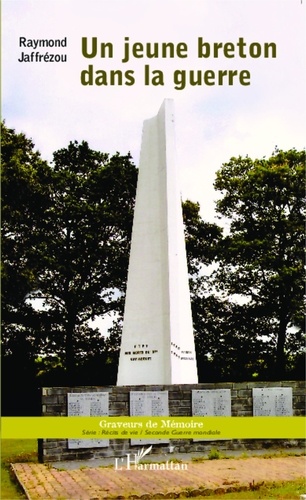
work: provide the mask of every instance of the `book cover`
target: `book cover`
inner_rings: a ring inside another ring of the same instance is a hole
[[[234,415],[252,415],[252,399],[256,394],[259,416],[263,406],[297,417],[304,414],[305,395],[302,386],[304,371],[302,304],[303,288],[303,213],[306,117],[305,0],[146,0],[44,0],[2,0],[2,262],[2,416],[7,417],[34,417],[41,414],[41,387],[110,387],[116,384],[137,178],[144,120],[155,117],[165,99],[173,100],[175,113],[176,159],[183,210],[199,384],[212,384],[199,389],[215,389],[218,399],[224,390],[247,391],[248,402],[232,401]],[[15,450],[12,440],[3,442],[3,460],[33,451],[33,443],[19,442],[25,448]],[[195,411],[209,411],[216,416],[216,398],[210,411],[199,390]],[[47,407],[54,405],[62,412],[58,394],[45,393]],[[134,359],[149,360],[151,351],[136,346]],[[93,395],[87,415],[99,415],[100,404]],[[73,396],[70,415],[79,415]],[[279,387],[287,388],[289,396],[277,395]],[[170,346],[177,357],[179,346]],[[272,393],[258,393],[267,386]],[[139,452],[148,459],[147,448]],[[46,491],[36,498],[49,498]],[[2,498],[13,496],[9,489]]]

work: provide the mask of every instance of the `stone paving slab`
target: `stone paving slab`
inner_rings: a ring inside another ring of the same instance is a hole
[[[131,464],[131,471],[123,467],[121,471],[111,467],[84,468],[69,470],[60,470],[43,464],[27,463],[12,464],[12,468],[19,482],[23,488],[29,500],[85,500],[118,499],[183,498],[209,495],[212,491],[219,492],[246,490],[255,487],[261,483],[271,481],[287,481],[305,478],[306,464],[305,456],[268,458],[256,457],[241,459],[230,459],[208,460],[201,462],[185,462],[187,470],[182,469],[182,464],[168,462],[168,471],[164,463],[165,470],[134,470]],[[179,471],[174,469],[180,467]]]

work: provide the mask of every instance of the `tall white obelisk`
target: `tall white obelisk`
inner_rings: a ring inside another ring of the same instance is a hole
[[[178,184],[175,163],[174,102],[170,99],[165,99],[156,117],[144,121],[133,227],[121,348],[119,362],[117,385],[137,385],[198,383],[188,277],[180,192]]]

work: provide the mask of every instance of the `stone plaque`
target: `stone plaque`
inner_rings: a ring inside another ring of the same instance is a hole
[[[273,387],[269,388],[253,388],[253,416],[293,416],[292,401],[292,388],[290,387],[280,388],[282,387]]]
[[[87,393],[67,393],[67,416],[109,416],[109,392],[89,392]],[[84,448],[105,447],[109,447],[109,440],[103,439],[68,439],[68,449]]]
[[[130,416],[169,416],[168,395],[168,391],[130,391]],[[131,439],[131,445],[146,444],[169,443],[169,439],[154,439],[150,437],[147,439]]]
[[[231,393],[230,389],[219,389],[217,390],[192,390],[192,416],[231,416]],[[212,440],[203,438],[204,439],[193,439],[194,442]]]
[[[192,416],[231,416],[231,396],[230,389],[220,389],[218,390],[192,390]]]

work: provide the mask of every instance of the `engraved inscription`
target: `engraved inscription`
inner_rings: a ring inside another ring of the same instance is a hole
[[[171,342],[171,355],[181,360],[193,360],[195,359],[194,354],[194,352],[189,350],[181,350],[181,347],[176,344],[177,343]]]
[[[168,397],[168,391],[130,391],[130,416],[169,416]],[[164,443],[168,443],[170,441],[167,439],[151,439],[131,439],[131,445],[146,444]]]
[[[253,388],[253,416],[293,416],[292,401],[292,387],[286,387],[282,388],[280,387],[274,387],[270,388]]]
[[[220,389],[218,390],[192,390],[192,416],[231,416],[231,393],[230,389]],[[194,439],[193,442],[202,441],[206,439]]]
[[[91,393],[67,393],[67,412],[68,416],[108,416],[109,412],[109,396],[108,392],[95,392]],[[84,448],[105,447],[109,446],[109,440],[101,439],[68,439],[68,449]]]
[[[158,349],[150,349],[148,344],[134,344],[132,349],[124,352],[125,357],[126,356],[130,356],[130,361],[151,361],[154,354],[158,353]]]
[[[197,416],[231,416],[231,398],[230,389],[221,389],[217,390],[192,390],[192,415]]]

